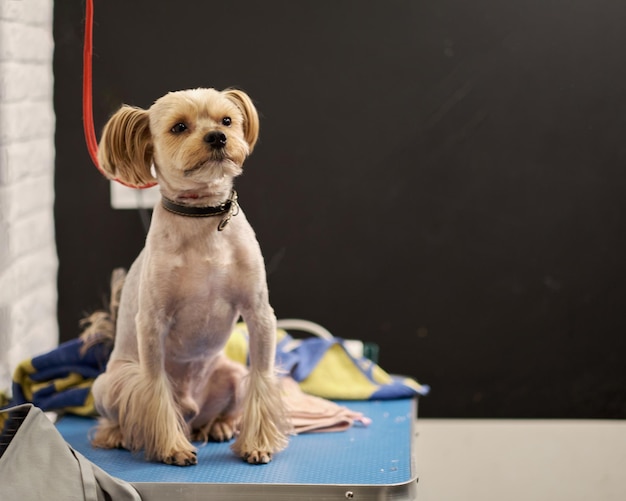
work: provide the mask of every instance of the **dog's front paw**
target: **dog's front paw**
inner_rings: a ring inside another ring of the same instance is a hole
[[[194,465],[198,463],[197,457],[197,453],[194,451],[178,451],[164,458],[163,462],[170,465],[183,466],[189,466]]]
[[[250,464],[266,464],[270,462],[272,458],[271,452],[263,451],[254,451],[250,452],[244,452],[242,456],[244,460]]]

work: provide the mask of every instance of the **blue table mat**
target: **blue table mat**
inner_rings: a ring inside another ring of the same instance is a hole
[[[249,465],[232,453],[228,443],[198,443],[198,466],[180,467],[145,461],[142,454],[133,454],[125,450],[106,450],[93,448],[87,436],[97,422],[92,419],[66,415],[57,424],[57,429],[71,446],[108,473],[128,482],[223,483],[354,485],[390,485],[407,483],[416,477],[413,459],[413,423],[416,417],[415,401],[411,399],[398,400],[337,402],[370,417],[373,423],[366,427],[357,425],[344,432],[305,434],[291,437],[288,448],[274,456],[272,462],[266,465]]]

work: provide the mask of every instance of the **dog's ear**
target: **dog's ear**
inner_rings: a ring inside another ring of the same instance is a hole
[[[257,141],[259,133],[259,119],[257,111],[249,96],[243,91],[236,89],[226,89],[224,92],[225,96],[237,105],[244,115],[244,129],[245,137],[250,149],[250,153],[251,153]]]
[[[152,138],[149,127],[149,116],[147,111],[140,108],[124,105],[112,116],[104,127],[99,146],[98,159],[101,167],[111,178],[119,180],[129,185],[138,186],[154,183],[155,179],[151,173],[151,167],[153,152]]]

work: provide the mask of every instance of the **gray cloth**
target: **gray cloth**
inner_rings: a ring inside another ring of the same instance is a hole
[[[0,437],[0,501],[22,500],[99,501],[140,501],[141,497],[132,485],[110,475],[91,462],[65,442],[53,424],[40,409],[30,404],[25,404],[0,411],[8,415]]]

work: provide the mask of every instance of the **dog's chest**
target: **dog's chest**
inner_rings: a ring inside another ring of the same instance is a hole
[[[145,251],[143,266],[145,272],[142,286],[149,291],[150,307],[162,321],[166,331],[167,352],[181,359],[214,349],[225,343],[240,312],[260,297],[265,283],[263,263],[258,245],[244,219],[240,219],[227,226],[223,232],[204,231],[201,222],[183,220],[184,225],[175,227],[157,223],[151,230]]]
[[[169,318],[170,328],[166,337],[168,346],[172,353],[177,353],[182,356],[197,354],[225,342],[239,313],[239,306],[242,299],[242,268],[233,251],[224,247],[219,253],[187,248],[184,255],[172,255],[167,259],[167,263],[161,270],[161,283],[166,283],[169,297],[164,305],[166,318]]]
[[[166,281],[171,296],[175,303],[174,308],[189,307],[200,307],[203,311],[208,312],[216,309],[220,311],[223,302],[234,302],[236,293],[237,285],[241,275],[241,270],[231,251],[227,250],[223,251],[218,254],[199,251],[188,250],[184,255],[171,255],[162,272],[167,275]],[[187,315],[193,312],[187,311]]]
[[[169,327],[165,336],[168,353],[176,358],[186,359],[200,356],[209,351],[219,350],[228,337],[239,314],[238,302],[231,283],[231,279],[227,276],[214,273],[208,274],[202,274],[200,266],[196,271],[181,274],[179,284],[172,291],[172,300],[168,305],[166,315],[169,320]]]

